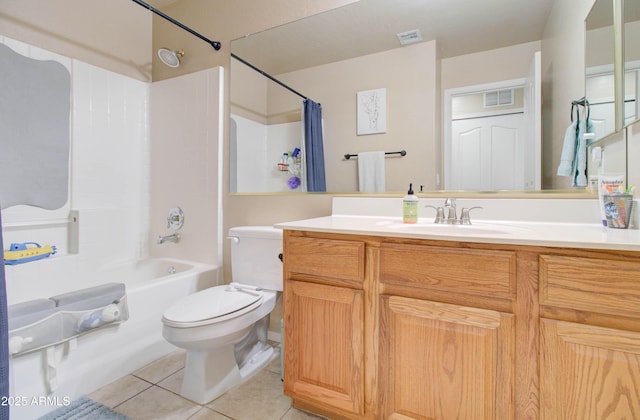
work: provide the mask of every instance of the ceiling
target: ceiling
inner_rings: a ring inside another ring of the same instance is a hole
[[[160,9],[161,9],[172,4],[177,2],[179,0],[147,0],[146,3],[147,3],[155,8]]]
[[[279,74],[303,68],[400,47],[396,34],[419,28],[423,41],[435,40],[442,58],[489,50],[527,42],[540,40],[554,0],[360,0],[352,4],[243,38],[232,42],[232,51],[268,73]],[[147,0],[154,7],[160,9],[184,0]]]
[[[442,58],[489,50],[542,39],[544,28],[554,0],[361,0],[352,4],[243,38],[231,42],[232,52],[268,73],[279,74],[303,68],[400,47],[396,34],[419,28],[424,42],[435,40]]]

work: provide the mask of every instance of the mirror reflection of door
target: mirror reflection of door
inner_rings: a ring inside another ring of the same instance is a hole
[[[589,102],[590,113],[589,117],[595,134],[594,141],[607,136],[615,131],[615,114],[614,79],[613,68],[605,65],[603,69],[595,68],[587,69],[586,86],[586,91]]]
[[[459,190],[524,190],[524,167],[518,163],[523,157],[524,118],[523,111],[518,112],[489,116],[482,116],[458,119],[452,120],[452,158],[454,163],[452,169],[452,189]],[[488,92],[484,94],[493,94]]]
[[[640,61],[625,62],[625,78],[624,87],[625,91],[624,106],[624,120],[625,126],[630,124],[636,121],[640,115],[640,101],[637,100],[640,96],[640,85],[639,81],[640,75]]]
[[[624,26],[624,32],[623,36],[624,42],[624,69],[625,73],[624,90],[625,113],[624,124],[626,126],[640,119],[640,83],[640,1],[636,0],[623,0]]]
[[[589,116],[594,134],[593,142],[607,136],[616,130],[616,87],[614,73],[614,58],[615,33],[613,23],[613,2],[609,0],[597,0],[585,21],[586,32],[585,37],[585,96],[589,103]]]
[[[445,189],[460,190],[520,190],[539,189],[541,180],[541,107],[539,67],[540,63],[539,54],[535,55],[528,78],[519,80],[500,82],[495,84],[456,89],[454,94],[445,95],[450,115],[445,132]]]
[[[603,66],[587,69],[586,86],[586,90],[590,103],[590,119],[594,129],[596,140],[605,137],[615,131],[615,99],[613,95],[614,89],[614,75],[612,66]],[[638,96],[638,74],[640,70],[640,63],[635,63],[635,67],[633,67],[634,63],[627,63],[628,70],[625,71],[625,79],[624,86],[625,90],[624,107],[624,122],[626,126],[637,119],[638,111],[638,102],[636,99]]]

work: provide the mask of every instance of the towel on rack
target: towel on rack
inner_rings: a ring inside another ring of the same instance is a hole
[[[572,186],[577,187],[586,187],[588,183],[586,174],[587,166],[587,140],[585,137],[585,133],[593,133],[593,128],[590,119],[587,118],[578,125],[577,142],[577,149],[575,159],[573,176],[572,181]]]
[[[385,192],[385,153],[382,151],[376,151],[372,152],[358,152],[358,160],[359,192]]]
[[[557,176],[571,176],[576,153],[577,142],[578,120],[574,120],[568,128],[566,129],[564,139],[560,163],[557,172]]]
[[[582,120],[577,117],[566,130],[561,156],[561,160],[557,172],[557,176],[571,176],[572,187],[583,187],[587,185],[586,169],[587,163],[586,151],[587,147],[587,141],[584,134],[593,132],[593,127],[589,118]]]

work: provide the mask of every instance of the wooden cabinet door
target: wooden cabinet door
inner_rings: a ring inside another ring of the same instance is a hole
[[[381,337],[380,359],[389,363],[380,367],[384,418],[447,419],[512,419],[514,410],[514,324],[513,315],[487,310],[393,296],[383,296],[380,331]]]
[[[383,296],[380,330],[381,337],[380,358],[380,382],[385,419],[512,419],[514,411],[514,315],[493,311],[407,298]]]
[[[640,333],[545,319],[541,319],[541,358],[540,373],[541,395],[541,419],[566,420],[640,419]]]
[[[284,299],[284,346],[285,363],[284,386],[285,394],[299,400],[322,404],[350,413],[362,415],[364,411],[363,346],[363,292],[359,290],[289,280],[285,282]]]

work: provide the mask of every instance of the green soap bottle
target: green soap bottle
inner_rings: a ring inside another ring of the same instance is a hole
[[[418,207],[419,201],[417,196],[415,196],[412,188],[412,184],[410,182],[409,187],[407,195],[403,199],[403,223],[412,224],[417,223],[418,217]]]

